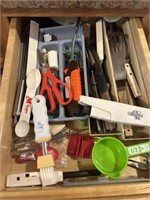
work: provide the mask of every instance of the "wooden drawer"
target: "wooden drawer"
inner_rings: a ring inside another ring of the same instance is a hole
[[[21,26],[22,22],[21,18],[12,18],[11,20],[6,53],[4,67],[3,76],[1,84],[0,95],[0,161],[1,165],[0,178],[0,187],[1,191],[0,196],[1,199],[54,199],[90,199],[88,198],[94,199],[98,198],[127,199],[125,198],[131,199],[132,197],[136,199],[140,198],[145,199],[149,196],[150,190],[150,182],[119,183],[117,184],[106,184],[83,186],[64,187],[60,185],[43,188],[41,187],[19,188],[9,189],[5,188],[6,182],[6,175],[19,172],[23,172],[28,171],[28,166],[26,165],[15,164],[11,156],[11,147],[12,133],[14,133],[14,130],[12,126],[12,113],[17,83],[18,67],[21,45],[20,34],[21,36]],[[132,26],[133,30],[131,30],[134,35],[134,42],[136,51],[138,55],[138,60],[141,67],[141,75],[144,86],[147,96],[148,101],[150,104],[150,55],[140,20],[141,19],[134,19],[132,22]],[[132,176],[133,173],[127,172]]]

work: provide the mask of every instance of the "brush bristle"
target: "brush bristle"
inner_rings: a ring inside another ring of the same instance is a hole
[[[42,183],[42,187],[43,186],[51,185],[56,183],[54,169],[53,167],[48,167],[46,168],[41,168],[40,171],[40,175]]]

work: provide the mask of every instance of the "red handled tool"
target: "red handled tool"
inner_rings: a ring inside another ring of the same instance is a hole
[[[72,92],[69,86],[65,83],[54,76],[51,70],[48,66],[43,57],[40,51],[38,50],[37,49],[38,57],[39,61],[42,66],[41,69],[42,82],[41,85],[40,94],[43,95],[46,93],[47,93],[48,99],[51,107],[50,108],[48,111],[49,113],[55,111],[56,107],[56,102],[55,97],[59,103],[63,106],[69,105],[72,100]],[[66,89],[68,91],[69,97],[67,100],[68,101],[64,101],[63,95],[61,89],[62,91],[62,87]]]

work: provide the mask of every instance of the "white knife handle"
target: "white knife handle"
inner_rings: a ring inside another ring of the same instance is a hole
[[[127,63],[126,62],[125,67],[127,75],[127,79],[128,81],[134,96],[136,98],[140,96],[141,96],[141,92],[139,88],[138,84],[136,80],[130,65],[131,64]]]
[[[45,97],[41,95],[36,95],[32,100],[32,105],[33,119],[34,125],[35,137],[35,141],[38,143],[48,142],[51,138],[50,127],[49,127],[47,111],[46,102]]]

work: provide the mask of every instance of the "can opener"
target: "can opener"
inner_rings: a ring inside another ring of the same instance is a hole
[[[103,120],[109,121],[117,123],[129,124],[139,126],[146,126],[150,127],[150,109],[132,105],[116,102],[102,99],[98,99],[93,97],[90,97],[82,95],[80,97],[79,103],[83,105],[86,105],[91,106],[90,117]]]

